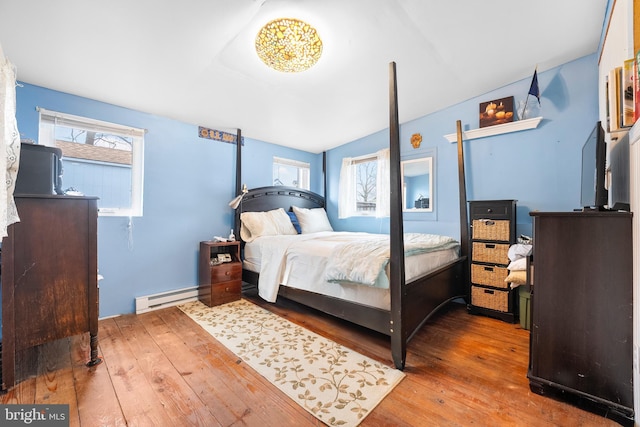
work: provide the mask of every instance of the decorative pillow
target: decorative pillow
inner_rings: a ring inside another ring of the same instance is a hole
[[[526,270],[526,258],[518,258],[518,259],[511,262],[510,263],[507,268],[509,270]]]
[[[298,234],[301,234],[301,230],[300,225],[298,221],[297,217],[295,213],[291,211],[288,211],[287,213],[290,218],[291,222],[296,230]]]
[[[294,207],[292,208],[299,222],[302,234],[326,231],[334,231],[328,219],[326,212],[323,208],[315,208],[311,209]]]
[[[526,271],[522,270],[512,270],[514,271],[510,271],[509,275],[503,280],[508,283],[512,283],[520,285],[525,285],[527,282],[527,275]]]
[[[287,213],[281,208],[265,212],[245,212],[240,215],[241,221],[241,238],[246,242],[250,242],[261,236],[280,235],[295,235],[297,233]]]

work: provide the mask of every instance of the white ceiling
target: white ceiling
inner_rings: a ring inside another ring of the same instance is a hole
[[[15,63],[20,81],[206,127],[233,132],[240,127],[243,136],[316,153],[388,128],[388,63],[393,60],[397,65],[400,122],[405,122],[531,76],[536,65],[540,72],[597,51],[608,0],[199,0],[120,0],[98,1],[76,0],[0,0],[0,45],[11,62]],[[254,52],[255,35],[261,26],[276,17],[296,17],[314,25],[324,42],[323,55],[315,67],[302,73],[280,73],[265,66]]]

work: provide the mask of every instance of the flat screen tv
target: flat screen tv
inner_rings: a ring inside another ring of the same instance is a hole
[[[604,210],[608,204],[608,191],[605,186],[606,166],[606,143],[604,137],[604,131],[599,121],[582,147],[581,196],[581,206],[586,210]]]
[[[609,151],[610,179],[609,191],[610,197],[610,208],[613,210],[619,210],[630,211],[630,161],[629,132],[617,138],[612,138]]]

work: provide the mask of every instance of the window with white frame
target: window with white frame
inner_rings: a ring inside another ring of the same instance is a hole
[[[310,190],[310,164],[305,162],[277,157],[273,157],[273,185],[280,185],[301,188],[301,189]]]
[[[60,148],[63,156],[63,186],[65,190],[72,189],[85,195],[98,197],[99,216],[142,216],[143,186],[144,129],[140,129],[39,108],[40,115],[39,134],[39,144]]]
[[[384,149],[375,153],[355,158],[344,158],[342,164],[339,189],[339,218],[345,218],[353,216],[367,216],[384,217],[389,216],[390,208],[389,197],[390,193],[389,172],[389,149]]]

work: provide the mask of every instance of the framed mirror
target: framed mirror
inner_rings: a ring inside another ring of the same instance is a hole
[[[403,211],[408,212],[432,212],[434,203],[433,198],[433,157],[419,158],[401,161]]]

